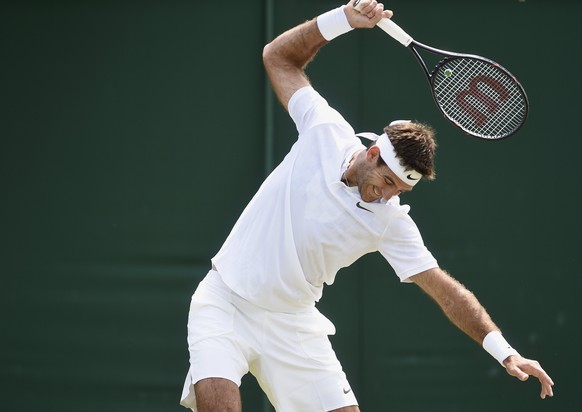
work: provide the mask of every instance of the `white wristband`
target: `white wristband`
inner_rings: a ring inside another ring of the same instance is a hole
[[[317,25],[323,37],[328,41],[330,41],[336,37],[353,30],[348,21],[345,13],[343,9],[344,5],[324,13],[317,17]]]
[[[505,339],[499,331],[492,331],[486,335],[483,341],[483,348],[504,367],[503,361],[509,356],[516,355],[520,354],[514,349],[511,346]]]

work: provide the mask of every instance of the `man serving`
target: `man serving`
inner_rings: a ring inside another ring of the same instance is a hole
[[[316,309],[315,303],[321,298],[324,284],[332,284],[339,269],[350,265],[365,254],[376,251],[381,253],[402,282],[415,283],[435,301],[450,321],[487,350],[513,376],[525,381],[531,375],[540,380],[542,398],[553,396],[551,379],[537,362],[520,356],[509,344],[474,295],[440,267],[423,242],[420,232],[408,213],[410,207],[400,204],[399,194],[412,190],[421,179],[434,179],[435,140],[433,128],[421,123],[401,120],[390,122],[380,135],[362,134],[375,142],[369,147],[364,146],[349,123],[311,86],[304,69],[323,45],[354,28],[372,28],[383,18],[390,18],[393,14],[375,1],[362,1],[360,11],[354,9],[352,2],[288,30],[264,47],[264,64],[275,93],[295,123],[298,131],[298,139],[283,161],[268,177],[245,209],[217,254],[212,258],[212,268],[193,294],[188,323],[188,340],[191,366],[186,378],[181,404],[199,412],[242,411],[239,386],[244,375],[251,371],[277,412],[359,411],[357,399],[327,337],[335,332],[334,325]]]

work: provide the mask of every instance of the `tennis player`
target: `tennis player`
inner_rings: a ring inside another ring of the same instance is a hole
[[[512,375],[523,381],[532,375],[541,381],[541,397],[552,396],[553,382],[537,361],[526,359],[510,346],[474,295],[441,268],[425,246],[418,229],[408,213],[410,207],[400,204],[399,195],[412,189],[422,178],[434,179],[435,134],[430,127],[416,122],[398,121],[390,124],[368,149],[363,145],[350,125],[311,85],[304,70],[322,46],[334,38],[355,28],[373,28],[382,17],[390,18],[393,14],[375,1],[363,1],[361,13],[353,9],[353,0],[349,4],[323,14],[282,34],[264,48],[263,60],[275,93],[295,123],[298,131],[298,139],[282,162],[265,181],[243,212],[222,247],[212,260],[212,268],[193,294],[188,325],[190,364],[180,404],[199,412],[242,411],[239,387],[243,376],[250,370],[276,410],[282,412],[359,411],[357,399],[331,346],[328,335],[335,333],[334,325],[315,308],[325,284],[332,284],[338,270],[351,264],[366,253],[380,251],[402,282],[414,283],[435,300],[451,322],[485,348]]]

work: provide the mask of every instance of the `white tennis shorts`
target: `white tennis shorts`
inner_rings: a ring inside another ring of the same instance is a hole
[[[324,412],[351,405],[357,405],[357,401],[327,336],[335,333],[335,326],[315,308],[297,313],[272,312],[256,306],[232,292],[222,281],[218,272],[211,270],[198,287],[192,298],[188,324],[188,340],[190,359],[190,368],[185,381],[180,405],[196,410],[194,384],[203,378],[216,377],[228,379],[240,386],[242,377],[249,371],[253,374],[277,412]]]

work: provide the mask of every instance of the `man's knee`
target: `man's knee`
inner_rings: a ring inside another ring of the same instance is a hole
[[[239,389],[237,384],[227,379],[219,378],[207,378],[201,380],[194,385],[198,412],[241,412],[242,409]]]

